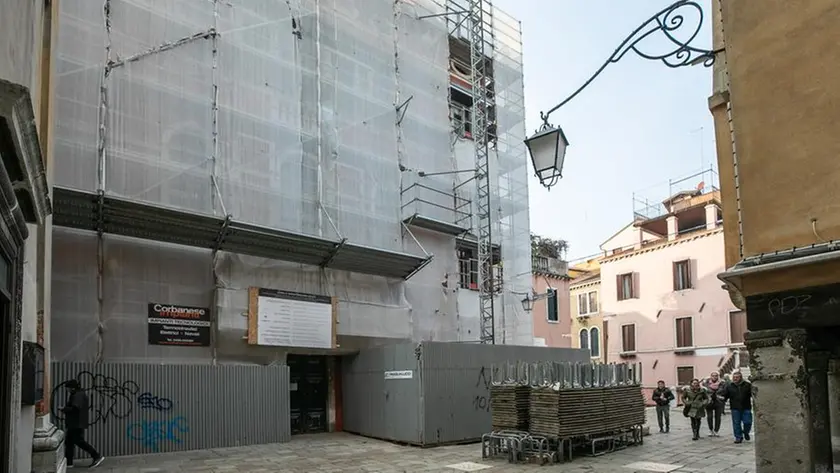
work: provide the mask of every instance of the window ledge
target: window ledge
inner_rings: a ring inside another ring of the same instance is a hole
[[[638,352],[634,351],[623,351],[618,354],[622,358],[635,358]]]
[[[674,350],[675,353],[684,353],[697,351],[695,346],[687,346],[685,347],[675,347]]]
[[[560,324],[560,321],[558,320],[552,320],[546,319],[546,322],[550,324]]]

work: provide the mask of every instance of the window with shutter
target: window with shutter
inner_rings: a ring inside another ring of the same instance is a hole
[[[744,343],[745,337],[744,335],[747,330],[746,312],[738,310],[740,311],[732,311],[729,313],[730,323],[730,343]]]
[[[587,330],[588,329],[581,329],[579,333],[579,336],[580,348],[584,349],[588,349],[589,347],[589,334]]]
[[[592,327],[589,332],[590,344],[589,342],[590,352],[592,357],[600,357],[600,330],[596,327]]]
[[[694,373],[694,366],[678,366],[677,369],[677,381],[678,385],[682,386],[686,386],[690,385],[693,379],[695,378]]]
[[[693,347],[693,336],[692,317],[685,317],[675,319],[676,339],[676,346],[679,348]]]
[[[558,313],[558,307],[557,290],[550,288],[546,291],[548,292],[547,302],[547,321],[557,322],[559,320]]]
[[[636,297],[634,272],[617,275],[617,298],[619,301],[634,298]]]
[[[683,260],[681,261],[677,261],[673,263],[673,287],[675,291],[691,289],[692,287],[690,264],[690,260]]]
[[[636,351],[635,338],[635,324],[628,324],[622,326],[622,352],[632,352]]]

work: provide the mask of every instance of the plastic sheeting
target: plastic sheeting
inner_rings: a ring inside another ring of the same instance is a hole
[[[110,194],[202,213],[231,214],[239,220],[327,238],[346,237],[351,242],[388,250],[435,255],[433,262],[407,282],[333,271],[231,254],[212,255],[204,251],[104,235],[100,269],[97,236],[55,228],[53,280],[53,358],[60,360],[217,359],[279,361],[277,351],[244,345],[246,289],[251,285],[338,296],[340,303],[339,339],[477,340],[478,334],[477,293],[458,289],[455,237],[412,229],[413,236],[400,225],[408,195],[400,195],[418,176],[399,167],[435,172],[473,168],[468,145],[452,144],[448,104],[448,18],[416,18],[445,10],[431,0],[107,0],[62,0],[56,60],[55,184]],[[518,22],[493,10],[499,135],[493,166],[497,243],[502,243],[505,291],[497,303],[498,342],[532,344],[532,326],[519,301],[530,288],[530,251],[521,56]],[[218,329],[210,349],[147,346],[145,332],[147,302],[215,306]],[[449,190],[464,176],[435,177],[432,187]],[[461,193],[470,200],[474,185],[466,184]],[[451,221],[453,213],[444,211],[433,217]]]

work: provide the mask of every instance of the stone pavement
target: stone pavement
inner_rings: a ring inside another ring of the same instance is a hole
[[[475,465],[469,470],[469,463],[487,465],[480,470],[487,473],[558,471],[573,473],[629,473],[638,472],[755,473],[754,449],[751,441],[737,446],[732,443],[730,417],[724,417],[721,437],[692,441],[688,422],[677,409],[672,412],[672,430],[670,434],[653,433],[645,439],[645,444],[597,457],[578,457],[571,463],[541,466],[528,464],[512,465],[502,460],[482,460],[479,444],[423,449],[398,445],[343,433],[294,437],[291,443],[106,459],[98,471],[128,473],[242,472],[303,473],[313,472],[324,473],[376,472],[381,473],[425,472],[441,472],[458,473],[450,465],[467,463],[461,471],[479,471]]]

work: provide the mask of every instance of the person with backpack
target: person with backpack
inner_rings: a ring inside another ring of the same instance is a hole
[[[657,384],[657,388],[653,392],[652,399],[656,405],[656,414],[660,433],[670,433],[670,411],[671,407],[670,403],[675,399],[673,392],[668,388],[666,386],[664,381],[660,380]]]

